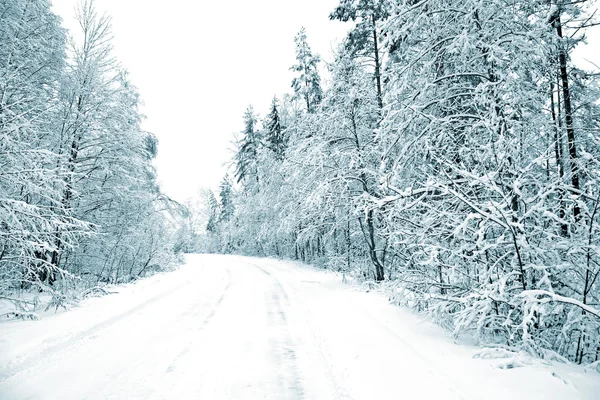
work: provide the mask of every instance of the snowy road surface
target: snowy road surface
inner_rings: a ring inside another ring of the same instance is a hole
[[[120,288],[119,293],[88,300],[71,311],[47,315],[39,321],[0,322],[0,399],[366,399],[582,399],[600,395],[600,375],[574,367],[534,366],[504,370],[494,368],[494,360],[472,358],[476,348],[452,343],[442,331],[404,310],[387,304],[383,296],[341,284],[338,276],[289,263],[251,258],[206,255],[188,257],[188,264],[175,272],[160,275]]]

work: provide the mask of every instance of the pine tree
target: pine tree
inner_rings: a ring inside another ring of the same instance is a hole
[[[236,198],[235,224],[227,224],[227,243],[243,253],[289,257],[344,271],[359,279],[393,279],[401,295],[394,298],[430,315],[457,334],[473,331],[482,341],[502,343],[543,357],[558,354],[581,364],[599,360],[600,310],[600,145],[598,140],[600,84],[597,74],[576,67],[569,57],[587,27],[595,24],[587,1],[529,0],[448,0],[389,2],[369,0],[342,0],[330,18],[357,23],[331,69],[332,79],[317,107],[311,99],[305,74],[295,80],[295,99],[265,119],[265,146],[272,150],[278,118],[285,115],[286,156],[275,162],[274,151],[257,152],[252,165],[261,177],[260,190],[247,190]],[[375,59],[381,34],[386,62],[374,63],[386,71],[384,109],[381,87],[364,58]]]
[[[218,228],[218,224],[220,217],[220,209],[219,204],[213,192],[209,190],[208,195],[207,203],[208,209],[208,221],[206,227],[206,231],[212,234],[217,233]]]
[[[390,10],[391,6],[389,0],[340,0],[340,3],[330,15],[330,19],[334,20],[338,20],[346,22],[351,20],[356,23],[352,30],[350,31],[346,40],[346,48],[351,56],[356,56],[365,57],[373,62],[375,83],[377,92],[378,105],[381,109],[383,105],[382,78],[381,75],[382,60],[380,44],[381,42],[381,26],[386,19],[390,16]]]
[[[293,65],[290,69],[295,72],[299,73],[299,76],[293,79],[292,85],[296,99],[304,102],[306,106],[306,111],[310,113],[314,112],[322,99],[322,92],[320,78],[318,71],[318,65],[320,58],[312,53],[312,51],[307,41],[306,29],[302,28],[295,38],[296,48],[296,56],[297,64]]]
[[[220,200],[219,205],[219,221],[223,221],[227,222],[233,217],[235,210],[233,201],[233,197],[232,186],[231,181],[228,175],[225,175],[220,184],[220,189],[219,196]]]
[[[287,145],[287,141],[284,135],[284,130],[278,109],[278,101],[275,96],[272,101],[270,113],[267,115],[265,124],[265,142],[269,149],[274,153],[277,160],[282,160],[284,156]]]
[[[242,137],[238,144],[238,149],[235,158],[236,169],[235,170],[235,175],[237,182],[243,182],[247,185],[250,185],[253,179],[258,182],[257,160],[261,144],[261,139],[260,134],[256,127],[257,123],[257,119],[252,106],[248,106],[243,118],[245,127],[242,133]]]

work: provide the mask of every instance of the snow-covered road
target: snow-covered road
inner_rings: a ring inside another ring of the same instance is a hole
[[[494,369],[492,360],[473,359],[474,347],[456,345],[444,338],[443,332],[405,311],[387,304],[381,296],[344,285],[333,275],[289,263],[242,257],[205,255],[189,257],[187,265],[172,273],[162,274],[122,288],[118,294],[90,300],[71,311],[48,316],[39,321],[14,321],[0,323],[0,399],[393,399],[576,399],[599,393],[600,383],[583,375],[582,370],[573,368],[530,367],[505,370]]]

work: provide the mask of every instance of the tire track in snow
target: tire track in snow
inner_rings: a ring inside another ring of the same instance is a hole
[[[325,382],[332,399],[339,399],[354,400],[344,387],[340,386],[333,372],[332,368],[333,364],[331,363],[324,350],[323,342],[318,337],[310,317],[310,311],[304,307],[301,300],[294,299],[297,306],[302,306],[300,309],[303,317],[302,319],[304,323],[302,327],[308,335],[304,337],[306,345],[310,350],[309,354],[315,357],[319,369],[325,376]],[[278,277],[264,267],[255,264],[251,264],[263,273],[273,279],[276,287],[283,296],[288,306],[292,304],[289,295]],[[293,273],[300,272],[304,277],[308,276],[305,272],[292,270]],[[296,351],[293,352],[294,360],[296,362]],[[301,281],[303,284],[305,281]]]
[[[286,311],[290,304],[289,299],[283,288],[278,280],[274,277],[273,282],[273,289],[270,293],[267,304],[273,308],[267,310],[269,325],[277,334],[269,341],[272,352],[272,356],[279,366],[277,380],[278,392],[284,399],[303,399],[305,395],[299,370],[297,363],[296,344],[291,336],[290,332],[288,319]],[[262,271],[271,276],[271,274],[258,267]]]
[[[282,367],[278,372],[277,387],[278,385],[278,393],[287,394],[282,398],[293,399],[301,399],[305,398],[305,393],[297,360],[297,345],[291,336],[288,318],[286,310],[290,307],[291,303],[288,295],[277,277],[260,265],[254,264],[250,264],[262,273],[269,277],[273,283],[273,288],[267,300],[267,304],[272,307],[267,309],[268,319],[270,327],[281,330],[281,334],[270,340],[270,346],[273,350],[273,357],[277,363]]]
[[[3,384],[26,371],[39,365],[65,350],[74,347],[80,343],[87,339],[93,338],[94,335],[127,318],[134,314],[138,313],[168,296],[190,285],[194,280],[190,279],[183,283],[165,291],[134,307],[124,312],[92,326],[68,339],[59,343],[43,349],[40,351],[29,355],[28,357],[9,364],[5,367],[6,373],[0,377],[0,384]]]
[[[135,342],[138,348],[150,348],[156,343],[165,343],[164,338],[169,337],[169,344],[184,345],[184,350],[179,346],[171,349],[167,344],[161,351],[152,353],[143,352],[129,357],[130,362],[112,367],[111,372],[103,381],[101,392],[92,398],[117,399],[123,397],[118,388],[130,387],[132,391],[137,391],[135,398],[156,398],[156,395],[146,390],[177,369],[177,364],[193,346],[193,337],[205,327],[208,323],[207,319],[212,319],[231,284],[231,277],[229,269],[226,269],[226,277],[214,290],[193,292],[198,295],[189,300],[188,307],[179,308],[177,313],[173,313],[176,317],[169,322],[162,324],[163,329],[155,329],[144,335],[142,339]],[[148,378],[146,370],[151,363],[156,365],[153,378]],[[165,399],[170,397],[159,396],[160,399]],[[197,302],[197,298],[206,300]],[[140,380],[140,375],[145,378]]]
[[[398,341],[422,362],[422,366],[426,372],[443,385],[460,400],[480,400],[465,389],[463,385],[453,379],[438,368],[435,364],[416,349],[412,345],[389,326],[369,312],[361,303],[353,302],[355,307],[382,328],[388,334]],[[315,343],[315,348],[320,354],[321,360],[327,360],[322,342],[317,335],[309,314],[307,320],[310,329],[316,342],[321,344]],[[336,395],[344,399],[350,399],[352,398],[346,390],[337,384],[337,380],[333,376],[333,372],[330,367],[327,371],[333,377],[329,380],[336,385]],[[285,264],[281,264],[292,274],[298,274],[308,279],[309,275],[301,269],[292,268]],[[352,285],[348,285],[348,289],[353,290]],[[267,271],[262,271],[264,272],[270,275]],[[305,311],[310,313],[310,309]],[[300,282],[310,283],[305,281]]]
[[[196,331],[196,333],[200,332],[205,329],[207,325],[211,322],[220,307],[232,284],[231,279],[231,272],[227,267],[227,283],[220,296],[213,305],[210,311],[202,321]],[[171,362],[166,371],[167,373],[171,373],[176,370],[176,365],[178,361],[191,351],[193,345],[193,341],[189,341],[185,348],[179,352]],[[195,316],[199,316],[200,314],[199,310],[202,310],[207,303],[200,307],[194,315]]]

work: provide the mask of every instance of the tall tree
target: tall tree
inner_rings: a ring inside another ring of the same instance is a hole
[[[568,162],[572,188],[575,196],[578,196],[580,189],[580,174],[578,170],[578,162],[574,115],[574,108],[572,104],[572,91],[570,88],[570,79],[568,70],[569,66],[569,53],[575,46],[565,39],[562,19],[564,14],[583,21],[583,26],[590,23],[593,14],[588,18],[583,12],[581,8],[581,3],[589,3],[585,1],[575,3],[562,1],[558,1],[552,1],[552,6],[549,14],[548,21],[555,31],[558,38],[556,46],[556,53],[558,68],[559,82],[562,94],[562,104],[564,112],[564,120],[567,137]],[[576,202],[573,207],[573,211],[575,218],[579,218],[581,212],[580,205]],[[572,29],[581,30],[582,25],[575,20]]]
[[[377,181],[378,177],[374,174],[379,160],[377,141],[373,140],[379,120],[378,95],[371,84],[367,73],[350,54],[341,53],[332,68],[332,84],[326,95],[324,102],[324,118],[325,124],[323,134],[328,151],[338,167],[335,176],[344,185],[336,190],[343,192],[347,190],[355,216],[367,249],[367,253],[374,269],[373,276],[377,282],[385,279],[384,268],[385,250],[378,234],[378,219],[376,210],[364,202],[365,198],[374,199],[380,197]]]
[[[485,342],[497,342],[544,356],[560,355],[580,363],[597,361],[599,356],[600,309],[600,143],[598,139],[600,86],[597,73],[575,66],[569,56],[593,22],[594,11],[586,1],[530,0],[453,0],[384,2],[342,1],[331,18],[358,22],[331,68],[331,79],[317,108],[295,93],[309,113],[285,102],[278,115],[285,115],[287,144],[285,157],[275,163],[272,151],[258,152],[255,165],[261,176],[260,189],[234,194],[236,224],[227,225],[228,242],[240,252],[294,258],[350,273],[356,279],[395,279],[394,300],[425,312],[457,334],[468,330]],[[375,57],[373,31],[379,40],[384,30],[385,106],[382,113],[382,93],[363,57]]]
[[[257,160],[261,144],[261,138],[260,133],[257,128],[257,117],[254,112],[253,107],[249,106],[245,112],[243,117],[244,123],[244,129],[242,132],[242,137],[237,144],[238,148],[235,157],[235,165],[236,163],[235,176],[238,182],[243,182],[247,185],[250,185],[252,180],[258,181]]]
[[[382,66],[381,45],[381,35],[383,22],[390,16],[390,10],[391,6],[389,0],[340,0],[340,3],[329,16],[331,20],[339,20],[344,22],[351,21],[356,23],[354,27],[350,31],[346,40],[346,47],[350,54],[365,57],[373,61],[375,83],[377,92],[378,107],[383,108],[382,76],[381,75]]]
[[[59,26],[59,18],[50,11],[50,2],[46,0],[17,0],[0,2],[0,292],[33,284],[54,294],[57,302],[65,297],[60,292],[76,286],[92,285],[99,281],[120,281],[134,279],[173,261],[177,246],[172,233],[178,228],[167,223],[166,214],[178,209],[158,189],[152,160],[156,154],[156,138],[140,129],[139,95],[111,54],[110,18],[97,14],[92,0],[80,2],[77,14],[80,29],[67,48],[66,31]],[[77,282],[69,278],[82,277]]]
[[[227,222],[233,217],[235,209],[234,208],[233,197],[232,184],[230,179],[228,175],[225,175],[220,184],[219,199],[219,220]]]
[[[317,106],[322,100],[322,92],[320,76],[318,72],[318,65],[320,58],[312,53],[312,51],[307,41],[307,37],[305,27],[301,29],[295,38],[296,50],[296,61],[298,62],[289,69],[299,74],[292,82],[292,88],[294,89],[295,97],[305,103],[307,112],[311,113],[315,111]]]
[[[287,145],[287,141],[284,135],[284,130],[278,109],[278,101],[275,96],[272,101],[270,113],[267,116],[264,126],[265,142],[268,147],[275,155],[276,159],[281,160],[283,159]]]
[[[62,156],[55,151],[55,145],[60,139],[58,132],[58,113],[60,84],[65,72],[65,31],[60,27],[58,17],[51,13],[49,0],[18,0],[0,3],[0,291],[4,285],[25,285],[33,283],[41,287],[54,282],[56,275],[65,273],[50,261],[48,254],[57,250],[54,241],[55,234],[62,231],[65,245],[74,246],[81,235],[89,231],[90,227],[73,217],[72,213],[62,208],[61,197],[65,181],[72,177],[68,171],[57,170],[56,166],[61,162]]]

